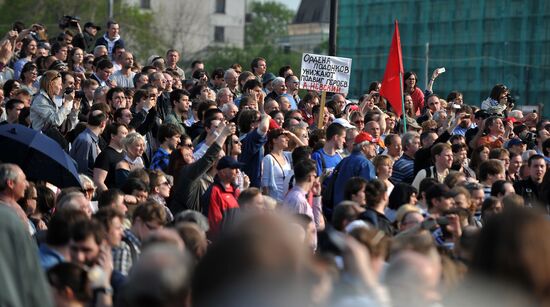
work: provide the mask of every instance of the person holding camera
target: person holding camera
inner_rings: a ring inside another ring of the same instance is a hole
[[[513,108],[513,100],[511,96],[508,88],[503,84],[497,84],[492,89],[489,97],[481,103],[481,109],[486,111],[490,114],[503,114],[504,111],[509,108]]]
[[[481,132],[485,135],[478,138],[477,146],[481,146],[483,145],[489,147],[489,149],[498,148],[503,148],[504,142],[508,139],[512,129],[512,123],[508,121],[504,122],[500,117],[496,116],[491,116],[485,120],[483,129]]]
[[[101,27],[97,25],[92,22],[88,22],[84,24],[84,31],[82,31],[79,24],[78,25],[79,32],[74,38],[72,43],[74,47],[80,48],[84,50],[88,53],[92,53],[95,45],[96,37],[97,33],[101,30]]]
[[[80,107],[80,102],[75,99],[75,94],[74,90],[69,93],[62,93],[63,86],[61,73],[51,70],[45,72],[40,81],[40,91],[33,99],[30,111],[30,116],[32,124],[32,128],[36,130],[46,130],[50,128],[57,128],[63,124],[67,119],[68,122],[68,130],[73,130],[78,122],[78,115]]]

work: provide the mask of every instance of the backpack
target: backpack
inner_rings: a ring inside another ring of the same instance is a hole
[[[323,213],[330,221],[332,217],[332,213],[334,206],[334,194],[335,184],[342,164],[342,160],[335,168],[331,174],[324,180],[323,184],[327,183],[326,184],[326,188],[323,188],[321,193],[322,195],[322,205]]]
[[[434,173],[432,169],[433,167],[434,166],[430,166],[424,169],[426,173],[426,174],[425,178],[429,178],[433,177],[433,173]]]
[[[130,248],[132,263],[132,265],[135,265],[137,262],[138,254],[137,256],[137,251],[131,240],[124,236],[122,237],[122,241],[126,243]]]

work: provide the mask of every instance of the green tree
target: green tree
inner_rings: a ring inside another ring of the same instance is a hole
[[[4,33],[9,30],[13,22],[20,21],[29,26],[35,23],[44,24],[48,30],[48,38],[54,38],[61,31],[58,26],[58,21],[65,15],[78,16],[81,20],[81,26],[88,21],[94,21],[105,29],[105,25],[108,20],[107,11],[107,1],[101,0],[81,0],[77,1],[71,0],[15,0],[3,2],[0,6],[0,18],[3,22],[0,26],[0,31]],[[130,50],[134,52],[137,58],[143,60],[154,52],[160,52],[166,48],[166,44],[154,31],[150,25],[154,23],[154,19],[151,13],[142,11],[136,7],[130,6],[121,0],[115,0],[114,11],[114,19],[121,24],[121,34]]]
[[[252,2],[250,5],[250,15],[251,21],[246,25],[245,32],[245,45],[248,46],[273,45],[276,43],[276,39],[287,34],[287,26],[292,20],[295,13],[284,5],[280,3],[272,2],[260,3],[262,2]]]
[[[282,4],[273,2],[260,3],[258,2],[252,2],[250,7],[251,19],[247,24],[245,30],[245,48],[228,47],[222,48],[216,47],[209,48],[206,53],[205,60],[205,64],[209,72],[217,67],[228,68],[233,64],[238,63],[243,67],[243,70],[250,70],[250,64],[252,60],[257,57],[262,57],[266,58],[268,66],[268,71],[277,74],[280,67],[286,65],[290,65],[298,73],[301,61],[301,54],[296,52],[285,50],[276,43],[277,38],[287,35],[287,26],[291,21],[295,13]]]

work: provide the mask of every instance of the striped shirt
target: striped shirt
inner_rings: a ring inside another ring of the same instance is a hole
[[[414,159],[409,157],[405,153],[393,164],[393,172],[390,180],[395,184],[402,182],[407,183],[411,185],[415,177],[414,170]]]

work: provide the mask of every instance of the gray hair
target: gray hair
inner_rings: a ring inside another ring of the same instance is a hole
[[[228,77],[233,74],[237,74],[235,70],[231,68],[229,69],[227,69],[224,74],[224,79],[230,78]]]
[[[224,114],[232,110],[230,109],[233,108],[238,108],[234,103],[230,102],[231,103],[227,103],[223,105],[221,109],[222,113],[224,113]]]
[[[20,169],[16,164],[6,163],[2,163],[4,164],[0,164],[0,191],[3,191],[7,189],[7,181],[9,180],[13,180],[13,181],[17,180],[18,174],[18,169]]]
[[[439,121],[441,116],[443,113],[447,114],[445,110],[440,110],[436,112],[435,112],[433,116],[433,118],[435,121]]]
[[[132,132],[134,133],[129,133],[123,140],[122,142],[124,146],[126,149],[131,145],[133,144],[139,140],[143,141],[145,144],[145,138],[140,134],[136,132]]]
[[[207,232],[209,229],[209,224],[207,219],[204,215],[199,212],[192,210],[186,210],[179,213],[175,216],[175,224],[177,224],[183,222],[190,222],[196,224],[202,231]]]
[[[98,100],[100,97],[105,95],[106,93],[110,88],[107,86],[101,86],[95,89],[93,96],[94,101]]]
[[[358,144],[354,144],[353,151],[362,151],[362,147],[368,145],[372,143],[368,141],[364,141]]]
[[[121,306],[167,306],[171,304],[175,301],[184,299],[190,292],[191,264],[191,260],[186,254],[169,244],[155,244],[143,251],[138,260],[134,265],[128,277],[127,286],[122,289],[120,295]]]
[[[281,77],[276,77],[272,82],[272,86],[274,87],[278,86],[282,84],[285,84],[285,79]]]
[[[73,191],[68,193],[59,199],[59,200],[56,205],[56,209],[57,211],[68,210],[82,210],[80,206],[75,200],[80,197],[85,198],[85,196],[82,192],[78,191]]]
[[[409,147],[408,146],[412,144],[415,138],[420,138],[420,136],[418,133],[411,131],[408,132],[402,135],[402,146],[403,150],[407,150],[405,149]]]
[[[217,93],[217,97],[218,97],[225,92],[228,94],[232,94],[229,88],[225,87],[224,87],[220,89],[219,89]]]

